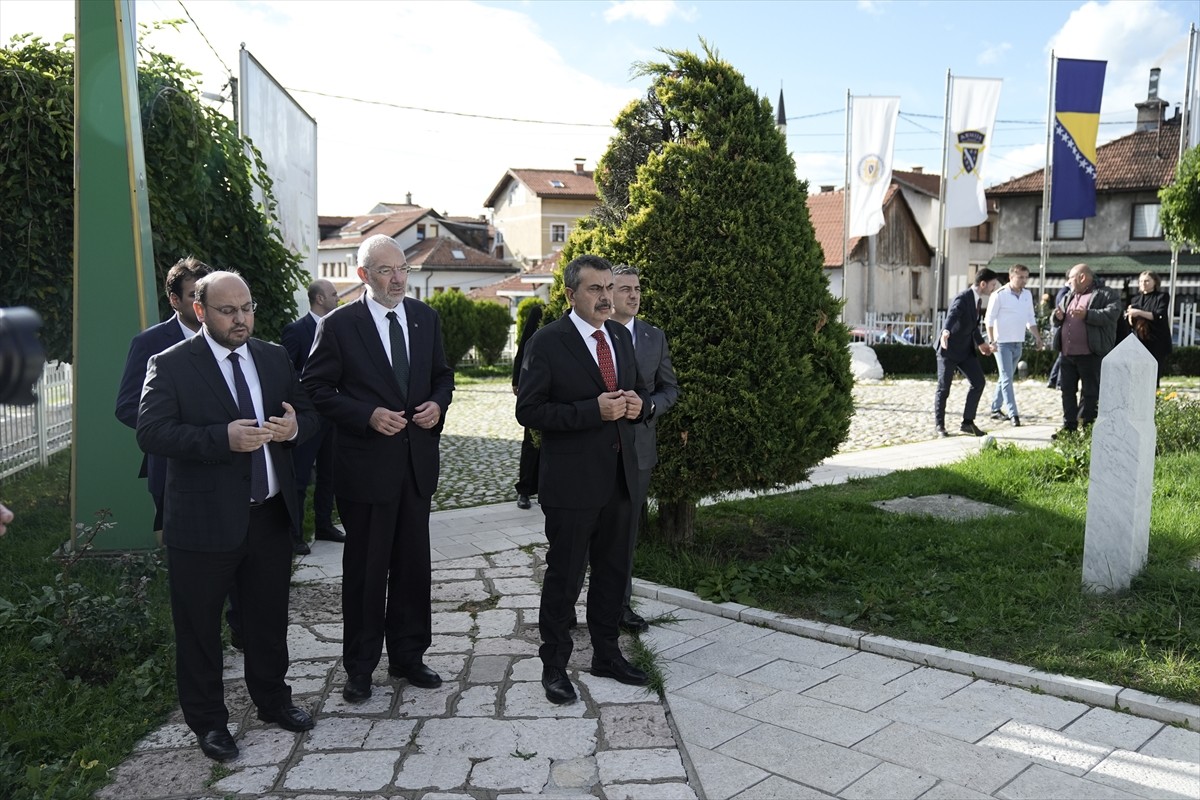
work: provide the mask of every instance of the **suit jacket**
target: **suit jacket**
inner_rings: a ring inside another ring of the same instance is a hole
[[[984,339],[980,326],[980,315],[973,288],[969,288],[957,294],[951,303],[943,328],[950,331],[949,341],[945,350],[941,349],[941,331],[934,337],[934,348],[939,356],[950,361],[959,362],[966,360],[979,345],[983,344]]]
[[[242,416],[207,341],[198,335],[150,358],[137,423],[137,441],[144,451],[167,458],[164,518],[164,543],[183,550],[214,552],[237,549],[247,535],[250,507],[251,454],[230,451],[227,425]],[[294,525],[300,521],[291,455],[285,450],[311,436],[319,426],[318,417],[283,348],[254,338],[248,342],[261,385],[264,414],[281,415],[284,400],[296,408],[298,435],[291,442],[268,444],[279,487]]]
[[[407,323],[410,371],[407,402],[403,402],[400,388],[364,296],[358,301],[346,304],[328,313],[317,327],[315,343],[304,370],[303,381],[320,413],[336,424],[337,442],[334,458],[334,494],[352,501],[376,503],[397,501],[402,487],[397,470],[411,470],[420,495],[431,498],[437,487],[440,469],[439,440],[454,388],[454,374],[445,359],[439,314],[424,302],[410,298],[403,300]],[[370,427],[369,420],[376,407],[405,411],[410,422],[400,434],[386,437]],[[429,431],[411,422],[415,407],[429,400],[441,407],[441,420]]]
[[[526,347],[517,396],[516,415],[521,425],[541,431],[542,438],[538,495],[544,506],[588,509],[606,504],[617,486],[618,458],[623,459],[625,479],[632,495],[638,467],[632,420],[623,419],[606,422],[601,419],[597,397],[607,390],[598,366],[573,321],[565,316],[537,331]],[[610,319],[604,323],[615,350],[618,388],[633,391],[637,385],[637,367],[630,334],[625,327]],[[643,388],[637,390],[643,401],[643,414],[649,410],[649,393]]]
[[[131,341],[129,350],[117,397],[115,413],[118,420],[132,429],[136,428],[140,401],[149,358],[185,339],[176,314],[169,319],[154,325],[137,334]],[[148,489],[152,494],[161,495],[165,490],[166,461],[154,455],[146,454],[143,459],[138,477],[148,478]]]
[[[284,326],[281,336],[281,344],[287,351],[298,374],[302,373],[314,341],[317,324],[310,312],[301,318]]]
[[[1122,315],[1122,304],[1119,296],[1115,291],[1094,283],[1087,303],[1086,332],[1088,346],[1092,354],[1103,357],[1112,350],[1116,343],[1118,322]],[[1053,350],[1061,352],[1062,336],[1062,323],[1051,316],[1051,341]],[[1073,291],[1069,291],[1056,303],[1056,308],[1065,314],[1076,295]]]
[[[638,374],[639,394],[644,386],[649,395],[650,402],[644,410],[641,423],[633,426],[638,468],[643,471],[652,469],[657,463],[657,443],[656,434],[657,420],[675,404],[679,395],[679,386],[671,361],[669,349],[665,335],[662,330],[636,317],[634,321],[635,338],[634,347]]]

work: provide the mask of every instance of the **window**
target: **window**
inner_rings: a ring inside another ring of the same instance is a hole
[[[984,222],[970,230],[969,241],[973,243],[991,243],[993,240],[993,226],[997,215],[993,214],[989,214],[988,218]]]
[[[418,224],[416,227],[416,235],[417,241],[424,241],[426,234],[426,226],[423,224]]]
[[[428,233],[429,237],[434,239],[438,238],[439,234],[439,226],[436,224],[430,224],[428,227]]]
[[[560,189],[565,188],[565,183],[560,180],[552,179],[548,181],[552,188]]]
[[[451,249],[452,257],[456,260],[465,260],[466,258],[464,251],[460,249]]]
[[[910,273],[911,293],[911,299],[918,302],[921,298],[921,273],[915,270]]]
[[[1163,239],[1163,233],[1159,219],[1160,203],[1134,203],[1132,207],[1132,217],[1130,239]]]
[[[556,243],[566,242],[566,224],[551,224],[551,242]]]
[[[1061,220],[1050,225],[1050,239],[1055,240],[1080,240],[1084,238],[1084,220],[1080,219],[1073,220]],[[1041,241],[1041,215],[1042,209],[1039,205],[1035,214],[1035,220],[1034,241]]]
[[[413,297],[418,300],[421,298],[421,291],[420,287],[413,286],[409,286],[408,289],[411,292]]]

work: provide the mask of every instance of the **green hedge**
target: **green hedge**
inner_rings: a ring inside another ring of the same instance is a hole
[[[892,344],[871,345],[886,375],[912,375],[937,374],[936,357],[932,347]],[[1167,375],[1195,376],[1200,375],[1200,347],[1184,347],[1173,350],[1167,371]],[[1056,351],[1038,350],[1028,347],[1023,350],[1022,359],[1028,363],[1030,375],[1047,376],[1057,356]],[[992,357],[981,357],[980,361],[986,375],[996,375],[996,360]]]

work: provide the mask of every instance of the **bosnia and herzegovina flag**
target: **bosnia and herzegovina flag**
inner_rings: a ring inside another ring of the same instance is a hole
[[[1074,59],[1057,59],[1055,97],[1055,109],[1050,221],[1095,217],[1096,145],[1106,62]]]

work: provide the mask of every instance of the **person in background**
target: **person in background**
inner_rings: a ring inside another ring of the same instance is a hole
[[[984,300],[998,288],[998,277],[992,270],[985,268],[979,271],[972,286],[955,296],[948,311],[943,330],[935,340],[935,349],[937,360],[937,386],[934,403],[935,435],[941,437],[949,436],[945,426],[945,410],[955,370],[962,372],[970,384],[965,403],[960,431],[976,436],[986,435],[975,423],[978,404],[984,389],[984,376],[975,349],[985,356],[994,352],[992,345],[986,344],[980,328]]]
[[[1043,345],[1033,305],[1032,293],[1024,289],[1030,273],[1024,265],[1016,264],[1008,271],[1009,282],[993,294],[987,308],[985,322],[995,353],[998,371],[998,384],[991,408],[993,420],[1010,420],[1014,428],[1021,425],[1013,385],[1017,364],[1020,360],[1027,330],[1033,337],[1039,350]]]
[[[1062,431],[1073,432],[1081,425],[1091,425],[1097,417],[1102,360],[1116,344],[1117,324],[1121,314],[1121,301],[1115,292],[1097,283],[1093,272],[1085,262],[1073,266],[1068,275],[1070,290],[1058,304],[1053,315],[1052,345],[1062,356],[1060,381],[1064,424]]]
[[[0,503],[0,536],[6,535],[7,530],[7,526],[12,523],[14,516],[13,512]]]
[[[1125,313],[1130,327],[1133,332],[1156,360],[1158,368],[1157,373],[1158,382],[1163,377],[1172,349],[1172,341],[1169,320],[1169,299],[1167,293],[1161,290],[1159,277],[1153,271],[1144,271],[1139,276],[1139,293],[1131,299],[1130,304]]]
[[[343,543],[346,535],[332,524],[333,500],[333,466],[334,428],[328,419],[323,418],[319,434],[291,450],[296,474],[296,486],[302,512],[305,506],[308,485],[315,469],[316,476],[313,504],[314,511],[315,539]],[[298,374],[302,374],[314,341],[318,322],[338,305],[338,294],[332,282],[319,278],[310,284],[307,291],[311,311],[299,319],[285,326],[282,332],[281,343],[287,351]],[[306,556],[310,551],[301,526],[292,531],[293,553]]]
[[[522,509],[531,509],[531,497],[537,494],[539,462],[539,449],[533,440],[532,429],[524,428],[517,482],[515,488],[517,495],[517,506]],[[514,395],[518,394],[520,372],[527,342],[538,329],[541,321],[543,306],[539,303],[531,307],[519,337],[518,347],[513,361],[512,387]]]

